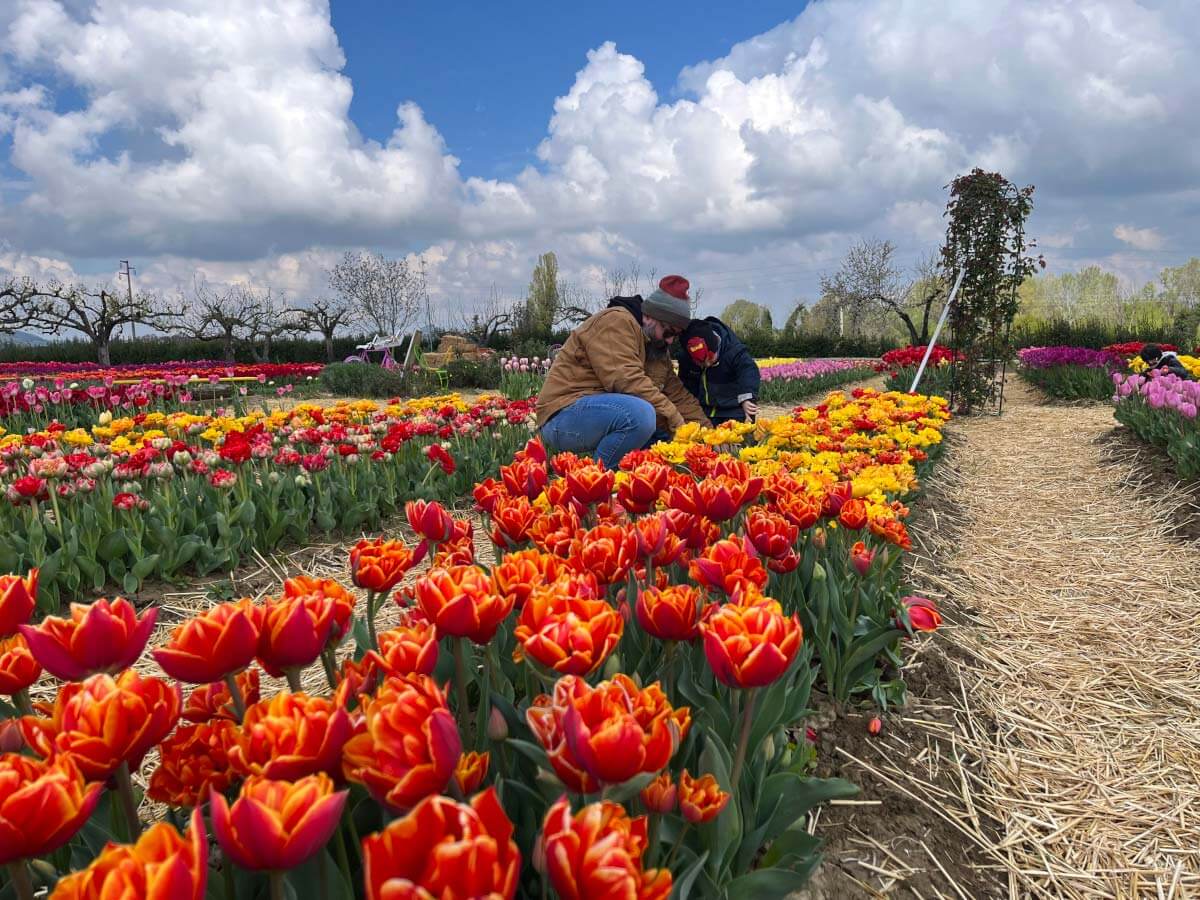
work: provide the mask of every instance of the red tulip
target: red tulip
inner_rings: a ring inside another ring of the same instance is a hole
[[[702,602],[698,591],[690,585],[674,585],[664,589],[649,587],[639,592],[636,607],[637,620],[643,630],[660,640],[689,641],[698,636]]]
[[[504,554],[499,564],[493,568],[492,579],[497,592],[513,598],[514,605],[518,610],[522,608],[528,598],[535,589],[558,579],[565,572],[565,564],[559,557],[531,549]]]
[[[855,570],[861,577],[865,577],[870,570],[875,555],[874,551],[867,549],[864,542],[858,541],[853,546],[850,551],[850,557],[852,565]]]
[[[148,608],[139,621],[133,604],[119,596],[113,601],[103,598],[89,605],[71,604],[71,618],[47,617],[37,626],[24,625],[19,626],[32,651],[44,668],[59,679],[77,681],[97,673],[116,673],[132,665],[139,657],[147,644],[158,614],[157,606]]]
[[[520,872],[521,856],[513,837],[514,828],[500,804],[492,787],[463,804],[441,796],[431,796],[421,801],[407,815],[390,823],[383,831],[363,839],[363,879],[367,900],[394,900],[436,898],[443,900],[484,900],[512,900],[516,893]]]
[[[799,650],[802,639],[802,629],[796,616],[785,617],[778,602],[764,599],[751,605],[726,604],[701,625],[706,656],[716,678],[726,685],[739,688],[758,687],[773,683],[787,671]]]
[[[637,558],[637,540],[635,531],[620,526],[601,524],[583,533],[572,543],[570,561],[578,571],[593,574],[601,584],[608,585],[624,581]]]
[[[454,774],[462,749],[457,726],[447,707],[443,693],[428,676],[389,676],[374,696],[364,701],[365,731],[350,740],[343,750],[343,767],[347,780],[364,785],[377,800],[395,811],[409,809],[426,796],[442,792]]]
[[[853,498],[844,502],[838,513],[838,520],[841,525],[850,530],[860,530],[868,524],[868,513],[866,505],[861,499]]]
[[[668,869],[643,870],[642,862],[647,848],[647,826],[645,817],[630,819],[620,804],[607,801],[590,804],[573,816],[568,799],[564,797],[552,806],[545,817],[541,839],[547,877],[561,900],[599,900],[603,898],[621,898],[629,900],[666,900],[672,889],[672,875]]]
[[[244,869],[280,872],[294,868],[309,859],[328,842],[339,822],[348,791],[334,792],[333,782],[323,773],[305,777],[294,782],[272,780],[257,776],[248,778],[231,808],[219,791],[210,791],[212,825],[215,838],[228,858]]]
[[[689,565],[689,574],[693,580],[706,587],[723,592],[729,596],[749,585],[761,590],[767,585],[768,575],[760,560],[753,553],[753,548],[748,540],[731,538],[716,542],[701,556],[693,559]]]
[[[168,642],[164,647],[152,651],[152,655],[166,673],[177,680],[195,684],[209,684],[246,668],[253,659],[257,650],[263,610],[247,598],[219,604],[188,620],[174,629]]]
[[[297,672],[315,662],[330,641],[335,625],[336,602],[322,593],[285,595],[277,598],[268,598],[265,603],[257,652],[257,658],[265,670],[275,677],[281,677],[289,671]]]
[[[401,540],[365,540],[360,540],[350,551],[349,562],[352,580],[356,586],[377,594],[388,593],[396,587],[408,572],[419,560]]]
[[[431,675],[438,659],[438,642],[435,628],[419,610],[406,610],[401,617],[401,621],[393,628],[378,635],[380,651],[370,651],[367,656],[384,673],[397,675],[414,674]]]
[[[115,678],[105,674],[94,675],[81,682],[72,682],[60,688],[48,717],[26,716],[20,721],[26,744],[43,756],[70,753],[88,780],[105,780],[124,762],[135,770],[147,752],[170,733],[179,718],[181,702],[179,687],[153,677],[143,677],[130,668]]]
[[[357,597],[337,580],[303,575],[286,579],[282,585],[282,596],[287,597],[315,594],[319,594],[327,598],[332,604],[333,627],[328,641],[331,646],[338,644],[349,630],[357,603]]]
[[[668,814],[674,811],[677,800],[677,789],[670,773],[666,771],[640,791],[640,798],[645,808],[650,812],[661,814]]]
[[[588,462],[573,468],[565,474],[564,479],[571,497],[585,507],[610,499],[613,489],[615,473],[596,463]]]
[[[913,630],[928,632],[935,631],[943,621],[935,602],[929,599],[917,596],[906,596],[900,600],[908,615],[908,619]]]
[[[880,734],[882,730],[882,720],[878,717],[874,717],[868,722],[867,729],[868,733],[875,737]]]
[[[635,514],[647,513],[653,510],[667,485],[671,469],[665,465],[654,463],[644,463],[632,469],[627,477],[621,480],[617,489],[617,500],[626,511]]]
[[[686,821],[693,824],[700,824],[711,821],[720,815],[730,799],[730,794],[722,790],[713,775],[707,774],[694,780],[685,768],[680,778],[679,787],[679,796],[681,813]]]
[[[12,696],[27,689],[41,677],[42,668],[32,653],[23,635],[16,634],[9,637],[0,638],[0,695]]]
[[[490,763],[490,753],[486,751],[482,753],[471,751],[462,755],[456,767],[454,778],[460,792],[464,796],[470,796],[478,790],[487,776]]]
[[[745,527],[746,535],[758,553],[773,560],[783,559],[793,551],[799,536],[799,528],[785,517],[760,506],[750,507],[747,513]]]
[[[52,760],[44,761],[14,753],[0,755],[0,865],[43,856],[56,850],[68,842],[90,817],[105,786],[100,782],[88,784],[69,754],[56,755]]]
[[[34,568],[24,577],[8,574],[0,576],[0,638],[10,636],[17,632],[19,626],[27,622],[35,607],[38,587],[38,569]]]
[[[553,584],[535,590],[521,611],[513,633],[520,646],[514,656],[529,657],[542,666],[562,674],[586,675],[599,668],[619,643],[625,625],[620,613],[602,599],[598,599],[598,586],[593,578],[575,575],[563,578]]]
[[[232,785],[239,775],[230,765],[228,751],[237,742],[238,727],[231,720],[218,718],[203,723],[183,725],[159,745],[160,762],[150,779],[147,796],[157,802],[180,807],[198,807],[206,801],[210,787],[223,792]]]
[[[496,593],[491,578],[477,566],[468,565],[444,569],[435,569],[415,582],[414,589],[418,603],[426,618],[436,626],[440,636],[464,637],[479,645],[485,645],[491,640],[499,626],[513,609],[514,597]]]
[[[146,898],[150,900],[202,900],[205,895],[208,873],[208,845],[203,817],[199,809],[194,809],[186,836],[181,836],[173,825],[161,821],[140,836],[134,846],[110,844],[84,869],[65,876],[56,883],[52,895],[55,900],[118,900],[122,898]]]
[[[184,704],[182,716],[185,720],[198,723],[218,718],[237,720],[228,686],[223,680],[194,688]],[[249,668],[235,675],[236,684],[246,705],[257,703],[260,698],[260,676],[258,668]]]
[[[229,762],[236,772],[275,779],[292,780],[320,772],[340,778],[343,748],[356,730],[354,721],[344,707],[334,699],[299,693],[282,692],[248,707],[241,728],[235,733],[236,741],[228,747]]]
[[[416,500],[405,503],[405,512],[410,528],[424,539],[436,545],[450,539],[455,525],[452,518],[441,503]]]

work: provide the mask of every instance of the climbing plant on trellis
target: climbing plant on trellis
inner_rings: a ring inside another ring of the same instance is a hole
[[[1045,263],[1041,256],[1028,255],[1035,243],[1025,241],[1025,222],[1032,209],[1033,185],[1019,188],[998,173],[989,173],[977,168],[948,184],[950,195],[946,210],[948,221],[945,244],[941,251],[941,263],[948,284],[963,270],[962,283],[949,315],[949,346],[957,351],[949,398],[952,408],[965,414],[985,407],[999,414],[1003,406],[1004,379],[1012,350],[1010,339],[1012,322],[1018,307],[1018,290],[1024,279]]]

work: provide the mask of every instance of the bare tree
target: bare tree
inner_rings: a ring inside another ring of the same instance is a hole
[[[272,289],[258,290],[246,288],[256,302],[256,312],[253,316],[250,325],[250,348],[255,361],[261,363],[269,363],[275,340],[287,335],[294,335],[304,330],[299,317],[278,298]]]
[[[496,334],[511,326],[514,320],[514,308],[503,301],[495,284],[493,282],[487,300],[476,304],[473,312],[459,311],[458,326],[463,333],[481,346],[486,346]]]
[[[327,362],[335,362],[333,340],[338,331],[356,324],[358,320],[358,311],[343,298],[336,299],[320,298],[311,302],[310,306],[293,308],[291,312],[295,315],[300,328],[320,333],[324,341]]]
[[[572,282],[563,282],[560,287],[560,301],[554,324],[556,328],[565,326],[571,327],[585,320],[597,311],[597,302],[591,293],[581,286]]]
[[[924,262],[918,266],[916,279],[907,278],[895,262],[896,247],[889,241],[865,239],[850,248],[839,270],[832,276],[822,275],[820,281],[822,293],[850,319],[852,333],[859,333],[863,321],[876,309],[897,316],[907,331],[911,344],[927,343],[933,311],[945,294],[943,281],[936,276],[936,263]],[[919,329],[913,317],[920,319]]]
[[[155,296],[141,292],[131,298],[122,292],[111,292],[105,287],[86,288],[79,285],[64,285],[54,281],[41,288],[26,278],[18,282],[7,282],[0,291],[0,315],[11,305],[15,321],[53,335],[69,332],[81,333],[92,345],[99,363],[106,366],[111,364],[111,342],[125,325],[134,323],[155,324],[163,314]]]
[[[26,277],[18,278],[7,277],[0,282],[0,334],[11,334],[28,325],[28,310],[31,299],[38,294],[38,289],[32,280]]]
[[[235,344],[253,341],[258,333],[263,312],[262,296],[252,288],[240,285],[225,285],[216,287],[198,279],[194,284],[192,301],[187,310],[180,317],[175,330],[199,340],[217,340],[221,342],[223,359],[233,361]]]
[[[329,284],[346,302],[356,308],[381,336],[393,336],[404,333],[421,311],[427,293],[423,266],[414,269],[406,259],[389,259],[380,254],[347,252],[330,273]]]

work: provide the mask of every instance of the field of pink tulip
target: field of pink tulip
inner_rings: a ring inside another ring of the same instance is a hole
[[[772,421],[679,431],[673,441],[630,454],[616,473],[570,453],[550,457],[529,431],[529,402],[445,397],[380,406],[359,402],[233,417],[154,413],[0,438],[7,509],[1,525],[16,536],[0,582],[0,744],[12,752],[0,755],[0,890],[14,897],[329,898],[396,897],[753,898],[782,896],[804,885],[821,858],[808,816],[819,804],[856,793],[848,780],[816,777],[807,719],[817,690],[841,717],[904,703],[900,671],[912,636],[941,624],[936,604],[905,589],[902,557],[911,546],[903,501],[934,468],[948,415],[944,400],[859,389]],[[191,578],[317,531],[356,533],[374,532],[348,547],[343,578],[293,575],[266,596],[220,602],[158,632],[158,610],[123,598],[82,601],[113,586],[133,596],[144,579]],[[476,511],[455,513],[450,500],[471,497]],[[490,537],[493,553],[480,552],[476,530]]]

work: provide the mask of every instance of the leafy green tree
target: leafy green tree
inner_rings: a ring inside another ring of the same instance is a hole
[[[774,336],[774,329],[770,309],[747,299],[738,299],[726,306],[720,315],[720,319],[744,340],[753,339],[770,338]]]
[[[524,326],[529,336],[548,337],[554,328],[562,301],[562,295],[557,258],[555,252],[548,252],[541,255],[533,271],[525,303]]]

